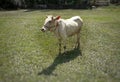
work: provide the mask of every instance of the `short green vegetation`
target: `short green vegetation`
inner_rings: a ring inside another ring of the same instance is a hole
[[[0,11],[0,82],[120,82],[120,6],[111,6],[107,7],[103,7],[91,10],[74,10],[70,9],[66,10],[32,10],[26,11],[28,10],[6,11]],[[79,50],[74,50],[73,48],[76,40],[75,36],[71,37],[67,39],[67,52],[60,55],[58,55],[58,42],[56,38],[53,33],[48,32],[43,34],[40,30],[44,22],[45,16],[50,14],[57,16],[55,15],[61,15],[62,18],[68,18],[73,16],[78,15],[82,17],[84,21],[84,24],[81,31],[81,49]]]

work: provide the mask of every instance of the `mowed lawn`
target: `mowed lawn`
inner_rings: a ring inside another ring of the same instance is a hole
[[[120,6],[110,6],[108,7],[101,7],[96,9],[90,10],[74,10],[70,9],[66,10],[27,10],[5,11],[0,11],[0,82],[120,82]],[[48,32],[43,34],[40,30],[43,24],[47,14],[48,16],[49,14],[56,15],[54,16],[59,15],[63,18],[69,18],[73,16],[78,15],[82,17],[84,21],[84,24],[81,31],[81,45],[80,50],[75,50],[73,49],[76,39],[76,37],[74,36],[67,39],[67,52],[62,51],[61,55],[58,54],[58,42],[56,38],[53,33]]]

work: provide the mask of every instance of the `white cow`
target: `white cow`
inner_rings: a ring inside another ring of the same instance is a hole
[[[73,18],[65,19],[61,19],[61,17],[60,16],[54,17],[51,15],[49,15],[45,20],[45,22],[41,30],[41,31],[46,32],[44,31],[49,31],[54,32],[59,41],[59,53],[61,53],[61,41],[64,40],[64,42],[67,37],[77,34],[75,35],[77,35],[77,39],[76,46],[74,47],[79,48],[80,44],[80,40],[79,42],[80,37],[80,33],[81,27],[83,24],[83,19],[82,21],[81,17],[77,16],[71,17]],[[64,49],[66,49],[66,46],[64,46]]]

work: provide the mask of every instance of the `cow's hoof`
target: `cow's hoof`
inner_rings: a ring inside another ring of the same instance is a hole
[[[59,55],[61,55],[61,52],[59,52]]]
[[[63,50],[66,50],[66,46],[62,47],[65,49]]]

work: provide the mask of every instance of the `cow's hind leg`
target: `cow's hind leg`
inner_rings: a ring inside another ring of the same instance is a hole
[[[64,40],[64,47],[63,45],[64,51],[65,53],[66,51],[66,42]]]
[[[77,34],[77,39],[75,48],[80,48],[80,30]]]

